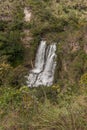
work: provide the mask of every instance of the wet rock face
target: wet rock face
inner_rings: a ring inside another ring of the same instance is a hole
[[[28,79],[27,83],[29,87],[37,87],[42,85],[47,86],[51,86],[53,84],[54,76],[54,75],[56,64],[55,57],[56,59],[56,52],[55,54],[56,50],[56,44],[52,44],[47,46],[46,41],[42,41],[38,49],[36,56],[35,65],[34,69],[32,69],[28,77]]]

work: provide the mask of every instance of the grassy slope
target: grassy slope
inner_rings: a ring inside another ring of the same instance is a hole
[[[23,87],[20,89],[19,90],[11,88],[6,88],[0,89],[0,95],[1,93],[0,100],[0,130],[45,130],[54,130],[52,129],[59,130],[86,130],[87,128],[87,90],[86,88],[84,92],[83,90],[84,89],[79,87],[79,89],[77,93],[76,93],[70,90],[70,89],[63,93],[64,92],[59,92],[59,90],[58,86],[54,86],[50,88],[49,88],[29,89],[27,87]]]

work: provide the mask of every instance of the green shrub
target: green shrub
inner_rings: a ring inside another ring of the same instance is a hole
[[[0,31],[5,31],[5,30],[7,27],[7,22],[3,21],[0,20]]]

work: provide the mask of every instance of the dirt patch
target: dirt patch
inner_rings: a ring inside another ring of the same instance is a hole
[[[26,6],[24,10],[25,17],[24,18],[26,22],[30,22],[31,18],[31,13],[30,8],[29,10]]]

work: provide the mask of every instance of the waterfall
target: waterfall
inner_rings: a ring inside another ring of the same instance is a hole
[[[54,75],[56,64],[56,59],[55,61],[56,57],[56,44],[54,43],[50,45],[48,45],[47,46],[46,41],[41,41],[41,42],[38,49],[36,56],[35,63],[35,67],[31,70],[29,74],[27,83],[29,87],[37,87],[42,85],[47,86],[51,86],[53,83]]]

